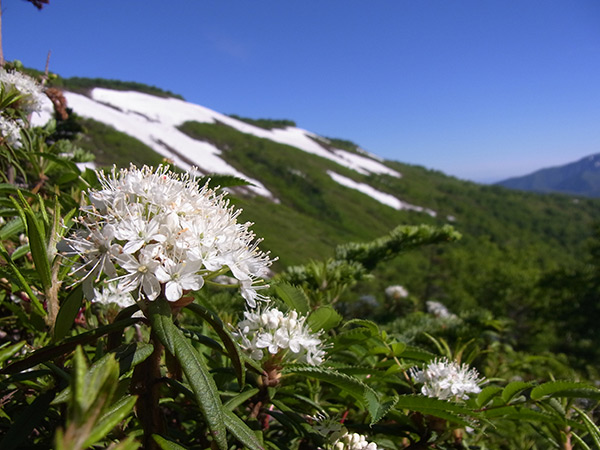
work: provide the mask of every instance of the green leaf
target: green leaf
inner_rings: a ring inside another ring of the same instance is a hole
[[[257,388],[253,388],[249,390],[241,393],[237,395],[225,403],[224,407],[231,411],[232,411],[237,407],[261,391]]]
[[[293,365],[285,367],[282,372],[284,374],[294,374],[303,375],[329,383],[336,386],[353,397],[368,409],[372,419],[376,416],[381,407],[378,397],[375,391],[360,380],[354,377],[339,372],[332,368]]]
[[[341,322],[342,318],[340,314],[331,306],[321,306],[310,314],[307,319],[307,323],[313,332],[318,332],[322,330],[327,331],[336,326]]]
[[[108,353],[93,364],[88,371],[88,374],[92,374],[104,367],[108,360],[114,356],[119,364],[119,374],[122,375],[149,357],[152,353],[154,348],[152,344],[139,342],[126,345],[115,350],[114,352]],[[57,395],[52,404],[57,404],[67,401],[71,393],[71,386],[67,386],[64,390]]]
[[[393,398],[385,402],[381,403],[378,400],[377,405],[373,405],[375,412],[372,416],[371,420],[370,425],[373,425],[378,422],[387,415],[389,411],[393,409],[396,405],[399,399],[398,395],[393,397]]]
[[[227,409],[224,412],[225,424],[227,428],[243,445],[252,450],[264,450],[264,448],[261,444],[256,435],[247,425],[245,422],[231,411]]]
[[[15,276],[17,282],[20,286],[25,292],[29,298],[34,308],[34,313],[43,318],[47,314],[38,298],[34,293],[25,277],[21,273],[20,271],[11,258],[4,246],[0,243],[0,254],[5,260]]]
[[[369,320],[361,319],[352,319],[344,323],[344,329],[352,326],[358,328],[363,328],[369,330],[370,335],[374,337],[380,335],[380,330],[378,325],[374,322]]]
[[[534,383],[530,382],[515,381],[508,384],[504,389],[501,395],[504,402],[508,403],[518,394],[524,390],[534,386]]]
[[[80,284],[71,291],[59,309],[54,329],[54,340],[56,341],[64,338],[72,326],[81,307],[83,296],[83,291],[82,284]]]
[[[477,415],[472,410],[456,403],[431,397],[427,397],[420,395],[404,395],[399,396],[395,407],[432,415],[466,426],[470,424],[459,415],[463,415],[472,417]]]
[[[0,366],[4,365],[4,362],[12,357],[21,350],[21,349],[26,343],[26,341],[21,341],[12,345],[4,346],[0,350]]]
[[[25,245],[20,246],[14,250],[15,251],[11,254],[11,258],[14,262],[15,261],[22,257],[26,255],[30,252],[30,248],[29,244],[25,244]]]
[[[476,405],[479,407],[484,407],[495,395],[504,390],[500,387],[496,386],[488,386],[484,388],[478,395],[476,399]]]
[[[238,344],[233,339],[229,331],[217,315],[213,312],[196,303],[191,303],[187,308],[207,321],[219,336],[232,362],[240,386],[243,387],[245,382],[245,365],[242,363]]]
[[[137,400],[137,396],[125,396],[112,406],[97,423],[83,445],[83,448],[87,448],[93,445],[102,439],[123,420],[130,414]]]
[[[531,392],[531,398],[536,401],[541,399],[546,396],[570,397],[587,398],[600,399],[600,390],[591,385],[582,382],[562,381],[550,381],[534,388]]]
[[[23,231],[24,231],[25,227],[23,222],[20,217],[8,221],[5,225],[0,228],[0,240],[4,241],[14,236],[16,236]]]
[[[600,450],[600,429],[585,412],[576,407],[572,408],[578,413],[586,428],[593,441],[596,448]]]
[[[308,314],[309,310],[309,302],[308,298],[303,290],[288,283],[281,282],[274,286],[275,291],[279,298],[290,308],[298,312],[299,314],[304,315]]]
[[[31,207],[21,195],[22,202],[25,206],[23,213],[25,217],[26,225],[26,229],[32,256],[36,271],[40,277],[44,290],[48,290],[52,285],[52,280],[50,263],[47,252],[45,227],[43,222],[37,218]]]
[[[211,431],[211,435],[222,450],[227,450],[226,429],[224,415],[224,409],[219,396],[215,382],[204,360],[174,324],[171,315],[170,307],[163,298],[159,298],[148,305],[149,318],[152,328],[158,338],[165,347],[174,357],[178,359]]]
[[[157,444],[159,445],[162,450],[187,450],[187,448],[180,445],[157,434],[153,434],[152,437]]]

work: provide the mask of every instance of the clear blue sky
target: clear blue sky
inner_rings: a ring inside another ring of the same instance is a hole
[[[218,111],[251,117],[284,118],[296,121],[299,126],[322,135],[348,139],[385,158],[421,165],[466,179],[484,182],[525,174],[540,168],[567,163],[600,151],[600,0],[303,0],[52,0],[41,12],[22,0],[3,0],[2,5],[2,27],[5,58],[21,60],[27,66],[43,69],[48,51],[52,51],[50,70],[63,76],[104,77],[148,83],[183,95],[186,99]]]

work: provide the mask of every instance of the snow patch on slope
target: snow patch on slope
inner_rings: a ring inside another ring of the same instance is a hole
[[[327,171],[327,174],[337,183],[352,189],[357,190],[386,205],[398,210],[410,210],[427,213],[433,217],[435,217],[437,213],[430,209],[417,206],[406,203],[391,195],[377,190],[370,186],[364,183],[360,183],[331,171]]]
[[[106,124],[139,140],[160,154],[173,161],[178,167],[189,171],[196,167],[206,173],[214,173],[231,175],[245,179],[255,185],[247,187],[257,194],[267,197],[274,198],[272,194],[257,180],[250,178],[229,165],[220,157],[221,151],[216,147],[208,143],[195,140],[178,130],[175,125],[186,117],[182,114],[195,112],[197,116],[202,114],[202,107],[194,108],[185,108],[186,103],[177,99],[178,107],[171,110],[168,106],[168,98],[166,103],[158,103],[151,101],[157,97],[141,94],[135,96],[138,105],[147,109],[134,110],[114,107],[79,94],[66,92],[65,96],[70,107],[81,116],[91,118]],[[157,105],[162,105],[165,109],[162,114],[158,114]]]
[[[210,123],[221,122],[241,132],[295,147],[307,152],[326,158],[346,167],[366,175],[370,173],[387,174],[391,176],[400,177],[400,173],[387,167],[379,161],[339,149],[328,150],[315,141],[318,136],[304,129],[293,127],[267,130],[217,112],[202,106],[189,103],[179,99],[157,97],[142,93],[130,91],[118,91],[96,87],[92,92],[92,98],[97,101],[111,105],[128,114],[140,114],[147,117],[152,122],[167,124],[176,127],[187,121],[194,121],[204,123]]]

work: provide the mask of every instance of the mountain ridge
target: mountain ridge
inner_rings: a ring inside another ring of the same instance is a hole
[[[508,188],[543,193],[562,193],[572,195],[578,195],[590,197],[600,197],[600,153],[596,153],[585,157],[573,162],[558,166],[544,168],[523,176],[509,178],[496,183],[497,184]]]

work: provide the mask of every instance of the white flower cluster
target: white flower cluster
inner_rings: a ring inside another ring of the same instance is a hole
[[[94,288],[95,295],[93,301],[104,304],[115,304],[121,308],[125,308],[134,304],[135,302],[130,292],[125,292],[119,288],[118,283],[113,282],[111,283],[106,283],[101,290]]]
[[[3,143],[15,148],[18,148],[22,146],[21,139],[20,131],[23,125],[20,121],[16,120],[0,115],[0,135]]]
[[[403,286],[399,285],[390,285],[392,286],[388,286],[385,290],[385,294],[388,298],[393,299],[397,299],[404,298],[408,297],[409,294],[407,290]]]
[[[468,399],[467,393],[478,393],[482,391],[479,386],[484,380],[479,378],[478,372],[465,364],[461,365],[446,358],[441,358],[430,362],[423,370],[415,369],[411,370],[411,376],[416,383],[424,383],[421,391],[424,395],[441,399]]]
[[[162,292],[168,301],[178,301],[187,291],[201,289],[206,277],[230,271],[239,283],[241,293],[250,307],[256,307],[256,299],[267,299],[256,291],[267,287],[263,280],[272,262],[267,254],[258,250],[259,241],[249,229],[250,223],[238,223],[236,219],[241,211],[229,206],[229,202],[206,186],[200,187],[194,178],[187,175],[178,176],[162,165],[155,170],[149,167],[138,169],[132,166],[128,169],[114,170],[108,175],[98,173],[102,188],[90,191],[88,195],[91,205],[84,207],[79,221],[85,230],[65,240],[71,249],[82,258],[83,262],[75,271],[84,273],[86,293],[90,293],[93,281],[98,282],[106,275],[109,282],[117,282],[116,289],[122,293],[130,292],[154,301]],[[101,302],[111,297],[99,296]]]
[[[457,316],[449,311],[445,305],[439,302],[435,301],[426,301],[427,312],[438,318],[446,319],[447,318],[456,318]]]
[[[305,323],[306,317],[300,317],[297,312],[292,310],[286,314],[273,307],[263,311],[257,310],[256,312],[248,311],[244,312],[244,320],[239,322],[238,329],[234,334],[240,343],[241,347],[250,353],[250,357],[259,361],[272,355],[290,361],[307,363],[311,365],[318,365],[322,363],[325,355],[321,341],[318,334],[311,331]]]
[[[372,442],[368,442],[365,436],[355,433],[351,434],[347,433],[339,439],[334,445],[334,450],[379,450],[376,444]]]
[[[18,71],[7,71],[3,68],[0,68],[0,84],[5,91],[14,90],[18,91],[22,97],[17,102],[19,109],[28,114],[41,110],[43,102],[42,86],[29,76]]]

